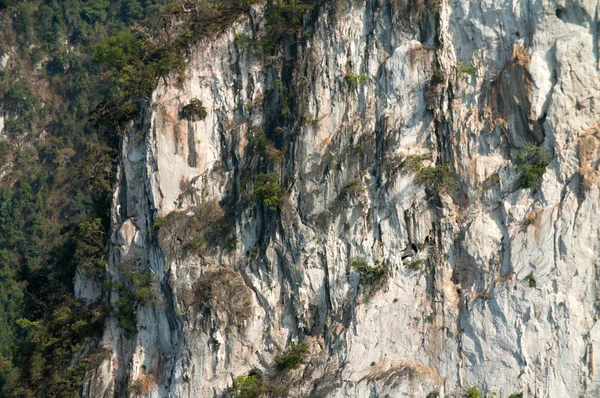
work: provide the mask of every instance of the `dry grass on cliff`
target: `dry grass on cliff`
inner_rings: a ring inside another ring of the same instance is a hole
[[[239,324],[253,316],[253,305],[252,290],[247,287],[241,275],[233,270],[226,268],[220,268],[218,269],[205,272],[194,284],[192,290],[192,300],[189,304],[200,310],[209,310],[215,312],[220,319],[228,324]]]
[[[600,175],[600,154],[599,150],[600,146],[600,122],[598,122],[583,133],[577,140],[577,148],[579,157],[580,167],[579,172],[582,179],[582,184],[584,188],[589,190],[592,186],[598,183]]]

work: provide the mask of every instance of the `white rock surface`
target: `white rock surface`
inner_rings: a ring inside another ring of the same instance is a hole
[[[233,378],[253,370],[268,374],[274,356],[294,341],[310,344],[308,363],[286,376],[293,397],[424,397],[437,390],[441,397],[460,397],[473,385],[490,396],[506,397],[520,391],[527,397],[600,397],[599,365],[595,357],[600,335],[597,319],[600,199],[598,180],[600,161],[599,3],[520,0],[442,1],[437,15],[420,2],[369,1],[329,4],[306,27],[313,37],[274,60],[258,60],[234,46],[234,35],[261,29],[242,19],[218,37],[198,44],[192,53],[182,88],[172,80],[156,88],[150,108],[124,140],[118,188],[115,193],[109,270],[115,281],[122,277],[117,264],[135,258],[140,269],[151,269],[160,285],[157,302],[137,312],[138,335],[126,340],[115,319],[109,320],[102,343],[114,356],[89,376],[83,396],[121,396],[138,379],[146,397],[221,397]],[[230,254],[221,246],[210,247],[201,258],[190,253],[166,260],[153,231],[154,221],[175,211],[185,212],[211,199],[232,203],[237,249]],[[234,326],[215,313],[199,311],[189,304],[192,286],[209,267],[228,267],[239,273],[252,291],[251,317]],[[434,164],[449,162],[460,185],[452,198],[445,192],[438,196],[412,181],[414,172],[398,170],[399,160],[410,154],[429,154]],[[519,189],[515,159],[522,146],[540,143],[553,157],[538,190]],[[276,215],[252,199],[249,180],[266,170],[280,172],[289,195]],[[389,267],[390,276],[384,287],[367,300],[349,263],[353,257]],[[251,128],[261,126],[274,137],[284,156],[280,164],[268,169],[247,139]],[[201,99],[209,114],[203,121],[180,120],[178,111],[193,98]],[[294,91],[291,122],[279,117],[278,78]],[[348,71],[368,74],[367,84],[350,88],[345,77]],[[357,178],[366,188],[349,196],[343,188]],[[435,87],[430,83],[433,73],[441,73],[444,82]],[[408,266],[414,259],[426,260],[420,271]],[[462,72],[460,64],[478,67],[472,75]],[[537,286],[529,287],[529,274]]]

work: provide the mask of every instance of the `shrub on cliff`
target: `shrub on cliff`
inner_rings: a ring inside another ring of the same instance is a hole
[[[307,345],[301,344],[291,344],[285,351],[276,355],[274,359],[276,371],[282,372],[299,368],[300,365],[308,353],[309,350]]]
[[[483,395],[480,390],[476,387],[470,387],[466,392],[466,397],[469,398],[483,398]]]
[[[451,192],[459,187],[452,174],[448,162],[440,165],[423,167],[415,174],[415,182],[428,188],[439,192],[444,191]]]
[[[265,387],[262,381],[258,375],[243,375],[234,377],[232,385],[229,390],[230,398],[257,398],[264,394],[266,391]]]
[[[521,172],[520,183],[522,188],[535,188],[538,184],[542,176],[545,172],[550,160],[549,155],[545,148],[530,145],[525,147],[523,152],[518,153],[516,159],[517,169]]]
[[[366,261],[356,258],[350,259],[350,266],[357,271],[360,276],[360,282],[363,286],[367,295],[370,296],[382,287],[386,280],[388,275],[387,269],[383,266],[376,266],[372,267],[367,265]]]
[[[180,114],[182,118],[191,119],[196,118],[202,120],[206,118],[207,112],[205,108],[202,103],[202,101],[196,98],[192,98],[189,103],[182,108]]]
[[[285,190],[279,186],[279,174],[275,173],[271,173],[267,174],[261,174],[256,177],[253,193],[254,197],[259,200],[272,211],[276,211],[278,208],[285,194]]]
[[[346,74],[345,78],[348,84],[351,88],[355,88],[359,86],[360,85],[365,85],[368,81],[368,75],[362,72],[358,74],[352,73],[350,73]]]

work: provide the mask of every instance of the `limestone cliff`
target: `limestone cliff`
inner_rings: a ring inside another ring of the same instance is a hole
[[[445,1],[366,0],[321,3],[304,17],[304,34],[286,41],[274,57],[260,55],[244,42],[264,36],[263,9],[260,5],[216,37],[201,42],[191,51],[184,80],[163,80],[154,93],[151,105],[124,137],[112,215],[109,271],[114,281],[123,280],[123,264],[153,273],[154,299],[136,313],[138,334],[127,339],[115,318],[109,319],[101,344],[113,355],[87,378],[84,397],[135,396],[158,397],[221,397],[235,377],[253,372],[288,390],[291,397],[424,397],[437,391],[440,397],[462,397],[471,386],[498,398],[522,391],[525,397],[600,397],[600,362],[594,358],[600,337],[598,318],[600,127],[600,7],[597,1],[469,0]],[[279,374],[273,370],[274,357],[292,343],[308,344],[309,353],[300,368]],[[534,187],[524,188],[522,166],[533,147],[548,154],[549,165]],[[269,203],[255,191],[267,173],[276,173],[278,203]],[[182,118],[179,111],[195,97],[206,106],[207,118]],[[79,296],[94,299],[100,290],[90,281],[78,280]],[[386,274],[373,287],[354,265]],[[110,301],[115,304],[119,294],[113,290]]]

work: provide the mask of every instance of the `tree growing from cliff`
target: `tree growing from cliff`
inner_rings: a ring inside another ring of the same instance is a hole
[[[521,172],[520,183],[523,188],[536,188],[542,176],[545,172],[550,160],[549,154],[545,148],[530,145],[525,147],[523,152],[518,152],[516,159],[517,169]]]
[[[279,174],[275,173],[271,173],[267,174],[261,174],[256,177],[253,193],[254,197],[259,200],[272,211],[277,211],[278,208],[285,194],[285,190],[279,186]]]
[[[192,98],[189,103],[182,108],[180,114],[182,118],[191,119],[196,118],[202,120],[206,118],[207,114],[206,108],[203,105],[202,101],[196,98]]]
[[[302,362],[308,353],[309,351],[308,346],[303,344],[291,344],[285,351],[276,355],[274,359],[275,367],[278,372],[283,372],[299,368]]]

